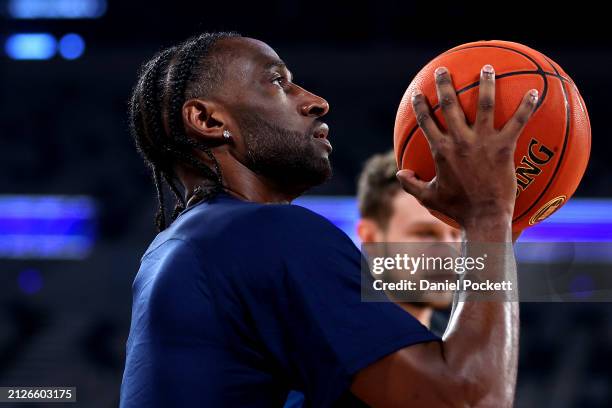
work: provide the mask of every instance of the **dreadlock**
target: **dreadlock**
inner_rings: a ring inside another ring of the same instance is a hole
[[[219,164],[209,147],[188,137],[185,133],[182,117],[182,107],[187,99],[208,96],[214,91],[221,81],[223,70],[218,57],[214,55],[215,44],[222,39],[240,36],[234,32],[202,33],[178,45],[162,50],[143,66],[129,103],[130,130],[137,148],[150,170],[157,195],[158,209],[155,218],[158,231],[165,229],[167,225],[166,217],[164,184],[174,196],[175,206],[171,216],[171,222],[185,209],[186,203],[180,188],[181,184],[175,172],[175,164],[182,164],[199,172],[207,182],[207,189],[201,192],[204,200],[212,198],[222,190],[222,176]],[[212,169],[198,158],[193,152],[194,148],[201,150],[209,157],[213,165]]]

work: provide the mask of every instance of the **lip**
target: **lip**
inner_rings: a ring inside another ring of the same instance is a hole
[[[319,125],[314,128],[313,132],[313,136],[316,140],[324,145],[330,153],[332,150],[332,146],[331,144],[327,138],[329,132],[329,128],[327,124],[322,122]]]
[[[322,122],[320,122],[313,130],[313,137],[327,139],[327,138],[329,131],[329,127],[326,123]]]
[[[330,153],[333,149],[331,143],[325,138],[316,138],[316,141],[324,145]]]

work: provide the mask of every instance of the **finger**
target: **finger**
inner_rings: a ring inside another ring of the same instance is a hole
[[[475,124],[476,130],[492,129],[494,125],[495,99],[495,75],[494,68],[490,65],[485,65],[481,71],[480,77],[479,92],[478,107]]]
[[[425,97],[420,90],[416,90],[412,96],[412,103],[418,125],[422,130],[431,146],[434,141],[442,137],[442,133],[433,119],[431,115],[431,111],[428,103]]]
[[[522,101],[512,118],[507,122],[502,130],[502,133],[516,140],[519,136],[534,112],[538,99],[538,92],[536,89],[532,89],[524,96]]]
[[[439,104],[447,125],[450,134],[454,135],[458,135],[463,133],[467,127],[465,116],[463,111],[458,101],[456,91],[452,83],[451,75],[445,67],[439,67],[435,72],[436,85]]]
[[[399,170],[396,175],[403,189],[407,192],[412,195],[420,201],[423,199],[427,190],[429,183],[418,179],[415,173],[411,170]]]

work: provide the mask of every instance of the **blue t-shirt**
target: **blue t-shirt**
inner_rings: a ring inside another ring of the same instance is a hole
[[[215,199],[186,209],[170,227],[156,237],[142,258],[140,269],[133,283],[133,306],[125,369],[121,389],[120,407],[283,407],[290,389],[304,394],[303,407],[334,407],[356,403],[349,389],[354,373],[398,349],[417,343],[440,339],[392,302],[361,302],[361,254],[345,234],[324,218],[299,206],[249,203],[222,194]]]

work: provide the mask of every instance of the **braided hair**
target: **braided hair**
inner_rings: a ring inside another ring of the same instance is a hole
[[[180,188],[181,184],[175,171],[175,164],[181,164],[195,170],[205,178],[207,188],[202,190],[202,199],[210,199],[222,190],[222,176],[220,167],[209,146],[186,136],[182,116],[182,107],[187,99],[209,96],[220,83],[223,72],[218,56],[214,55],[215,44],[221,39],[239,37],[239,34],[231,32],[202,33],[178,45],[162,50],[143,65],[129,103],[129,120],[131,133],[137,148],[150,170],[157,195],[158,208],[155,220],[158,231],[165,229],[167,225],[164,187],[166,186],[174,196],[175,206],[171,216],[171,222],[185,209],[186,203]],[[213,169],[196,157],[194,148],[203,151],[210,159],[213,164]]]

